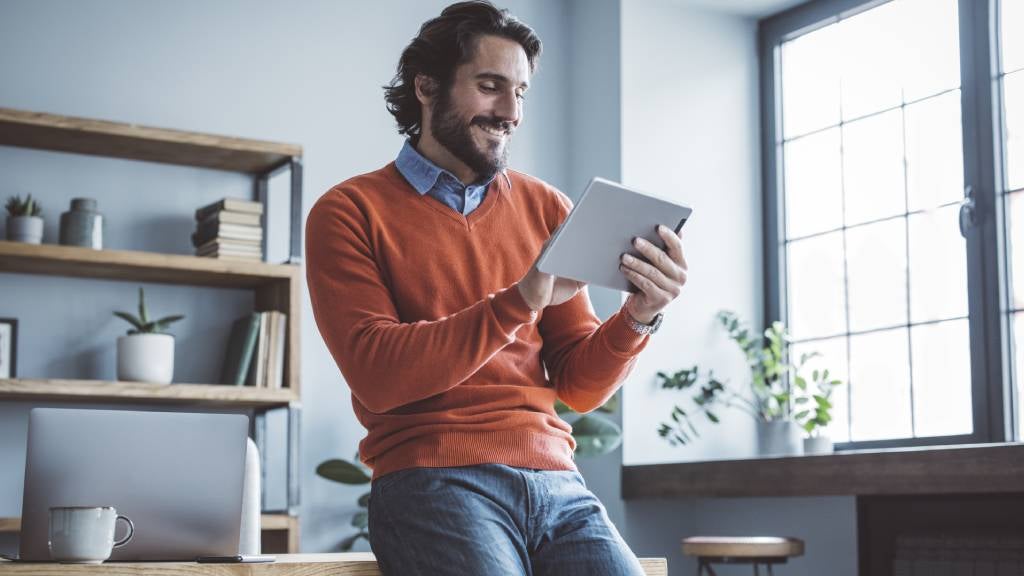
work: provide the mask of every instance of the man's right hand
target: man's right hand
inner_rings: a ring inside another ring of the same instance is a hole
[[[518,283],[517,286],[524,299],[533,310],[539,311],[550,305],[556,305],[566,302],[574,296],[585,286],[584,282],[577,281],[559,277],[541,272],[534,265]]]

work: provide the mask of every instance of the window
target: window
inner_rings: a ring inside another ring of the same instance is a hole
[[[961,224],[961,205],[965,197],[965,174],[997,173],[999,162],[979,160],[984,147],[963,139],[984,123],[963,102],[981,101],[990,75],[976,73],[979,62],[988,63],[987,3],[973,0],[820,0],[761,23],[765,126],[766,204],[766,256],[768,317],[785,319],[794,339],[794,356],[813,350],[823,355],[814,361],[848,383],[834,392],[834,419],[827,432],[842,448],[1006,440],[992,421],[1003,411],[993,411],[991,389],[1004,386],[998,370],[987,369],[992,346],[1005,347],[989,337],[998,331],[985,317],[983,306],[1000,306],[985,298],[986,286],[996,286],[999,273],[979,266],[985,251],[996,252],[993,230],[1007,230],[1015,292],[1009,323],[1022,329],[1015,355],[1024,372],[1024,41],[1005,32],[1024,29],[1024,0],[1001,0],[1003,37],[1000,79],[1005,111],[1006,227],[993,224],[982,198],[975,199],[981,225]],[[990,195],[994,192],[973,179],[969,189]]]

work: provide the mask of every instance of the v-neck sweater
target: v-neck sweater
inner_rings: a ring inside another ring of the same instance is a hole
[[[511,170],[491,183],[482,204],[466,217],[431,197],[418,195],[392,163],[378,170],[352,178],[332,187],[313,205],[306,222],[306,275],[315,322],[350,391],[354,414],[368,432],[359,445],[360,460],[373,470],[373,479],[404,468],[455,466],[489,463],[548,470],[575,470],[573,428],[555,413],[556,397],[581,415],[603,405],[616,392],[649,339],[631,330],[621,310],[602,323],[593,310],[586,289],[564,303],[533,312],[516,286],[532,265],[543,244],[572,208],[569,198],[539,179]]]

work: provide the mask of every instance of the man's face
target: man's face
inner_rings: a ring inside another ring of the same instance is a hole
[[[497,36],[484,36],[478,39],[474,59],[457,67],[451,86],[447,91],[442,89],[432,103],[429,128],[434,138],[450,152],[482,178],[489,178],[506,167],[510,137],[522,119],[523,97],[528,86],[529,64],[525,52],[517,42]]]

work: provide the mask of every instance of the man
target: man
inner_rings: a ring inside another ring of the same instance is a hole
[[[639,564],[576,469],[571,428],[553,411],[556,397],[581,414],[596,409],[614,394],[660,319],[660,311],[679,294],[687,276],[680,238],[662,227],[665,250],[642,241],[636,245],[652,264],[624,257],[619,268],[639,288],[604,325],[596,317],[582,284],[539,272],[533,265],[545,241],[570,211],[570,200],[543,181],[506,168],[509,141],[523,118],[523,103],[542,44],[531,28],[483,1],[454,4],[426,23],[402,54],[396,77],[386,89],[387,107],[408,139],[394,163],[336,185],[319,199],[306,221],[307,276],[316,324],[351,389],[354,412],[369,434],[360,444],[360,457],[373,471],[369,517],[370,544],[385,574],[466,575],[503,574],[573,575],[642,574]]]

